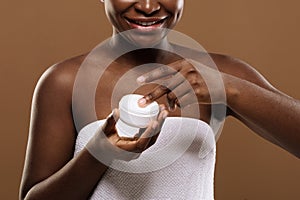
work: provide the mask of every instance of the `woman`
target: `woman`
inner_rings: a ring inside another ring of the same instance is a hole
[[[136,79],[142,85],[134,92],[145,95],[140,101],[140,106],[145,106],[155,100],[162,104],[160,115],[143,131],[142,136],[131,139],[119,137],[114,127],[119,115],[117,109],[113,112],[94,134],[93,140],[73,157],[77,144],[79,131],[93,122],[89,112],[79,106],[74,110],[73,98],[73,87],[77,78],[76,74],[87,56],[85,55],[70,59],[51,67],[41,78],[35,91],[32,109],[31,125],[25,167],[21,187],[20,199],[86,199],[107,186],[109,180],[116,180],[113,175],[120,175],[119,171],[109,168],[110,161],[100,162],[98,157],[92,152],[107,151],[96,142],[105,139],[100,137],[101,129],[112,145],[131,152],[142,152],[141,157],[155,145],[160,144],[158,140],[165,135],[163,129],[159,136],[155,135],[159,130],[172,125],[171,121],[164,123],[168,112],[164,105],[168,107],[170,117],[182,116],[181,109],[186,108],[185,113],[198,121],[210,123],[213,114],[211,107],[215,105],[222,107],[226,105],[226,116],[234,116],[264,138],[285,149],[300,158],[300,131],[298,127],[299,122],[300,106],[299,102],[282,93],[272,86],[257,72],[248,64],[228,56],[210,54],[220,73],[210,67],[199,65],[167,51],[157,50],[159,45],[164,45],[165,40],[161,35],[159,43],[155,43],[155,49],[143,48],[125,54],[115,60],[105,71],[97,87],[95,108],[98,119],[103,119],[111,113],[111,97],[118,80],[135,66],[151,63],[161,63],[169,66],[169,68],[151,66],[148,73],[142,74]],[[183,10],[184,0],[144,0],[138,1],[104,0],[105,10],[114,30],[113,35],[136,28],[142,36],[130,35],[114,43],[111,49],[117,51],[124,42],[128,45],[134,44],[142,47],[145,40],[152,36],[149,32],[156,28],[173,28],[179,21]],[[147,189],[160,191],[147,199],[174,199],[171,193],[165,193],[157,187],[151,187],[160,181],[148,182],[150,176],[145,177],[147,173],[135,175],[124,172],[126,178],[137,178],[136,187],[140,184],[146,186],[137,190],[127,187],[131,192],[125,194],[123,189],[117,188],[122,199],[141,199],[141,193],[147,193]],[[194,191],[169,182],[158,186],[178,195],[178,191],[187,195]],[[212,194],[205,196],[204,192],[211,193],[211,183],[209,188],[200,190],[199,196],[184,196],[176,199],[213,199]],[[223,88],[210,86],[209,79],[213,83],[220,75],[223,80],[226,97],[224,101]],[[176,176],[180,182],[185,182],[184,186],[188,185],[186,177],[192,178],[189,172],[180,176],[183,169],[179,167]],[[197,54],[199,52],[170,44],[166,45],[186,54]],[[114,195],[98,197],[102,199],[108,198],[117,199],[115,190],[104,191],[106,195]],[[160,86],[146,83],[163,78],[164,85]],[[213,152],[210,156],[204,155],[202,159],[210,159],[210,164],[214,164]],[[119,158],[132,161],[140,159],[135,157],[124,158]],[[74,112],[79,114],[77,121],[73,117]],[[158,170],[151,174],[165,175]],[[167,167],[179,166],[176,162]],[[193,163],[184,163],[188,168]],[[213,174],[213,167],[207,174]],[[207,177],[206,181],[211,181],[212,177]],[[171,176],[170,170],[165,179]],[[195,104],[200,112],[195,111]],[[154,43],[150,38],[150,46]],[[224,120],[221,114],[220,121]],[[126,184],[128,180],[121,182]],[[172,188],[166,188],[170,184]]]

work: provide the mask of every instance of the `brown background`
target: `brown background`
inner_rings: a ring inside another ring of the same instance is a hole
[[[101,41],[109,36],[111,31],[110,27],[104,16],[102,6],[97,0],[87,1],[74,0],[70,1],[48,1],[32,0],[30,1],[18,1],[2,2],[0,15],[1,29],[0,35],[1,61],[1,76],[0,80],[1,90],[1,136],[0,154],[1,162],[0,181],[1,199],[17,199],[17,196],[26,146],[31,97],[35,85],[39,77],[46,68],[59,61],[88,51]],[[198,40],[208,51],[223,53],[235,56],[248,62],[267,77],[277,88],[300,100],[299,79],[300,67],[299,54],[300,50],[299,1],[295,0],[284,1],[280,0],[232,0],[220,1],[198,0],[187,0],[183,19],[176,29]],[[300,161],[286,152],[263,140],[234,119],[228,119],[218,145],[215,184],[215,196],[217,200],[234,200],[299,199]]]

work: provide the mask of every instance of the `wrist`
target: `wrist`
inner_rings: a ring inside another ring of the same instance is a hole
[[[97,133],[90,139],[90,140],[86,145],[85,147],[87,150],[95,159],[104,164],[107,166],[111,166],[110,165],[113,161],[113,159],[109,153],[107,152],[108,150],[108,141],[106,141],[107,139],[104,135]]]

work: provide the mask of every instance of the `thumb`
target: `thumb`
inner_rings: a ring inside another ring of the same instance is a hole
[[[105,135],[108,136],[112,133],[115,132],[115,125],[119,118],[119,111],[118,109],[114,109],[110,115],[106,118],[106,121],[103,126],[102,129]]]

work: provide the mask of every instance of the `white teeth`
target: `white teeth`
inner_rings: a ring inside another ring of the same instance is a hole
[[[144,26],[150,26],[156,23],[157,23],[157,21],[149,22],[133,21],[136,22],[134,23]]]
[[[126,19],[129,23],[133,23],[141,26],[148,27],[146,26],[151,26],[157,24],[162,24],[165,19],[166,18],[156,18],[150,19],[150,18],[146,21],[144,20],[139,21],[139,19],[134,19],[126,18]],[[149,20],[154,20],[152,21],[148,21]]]

